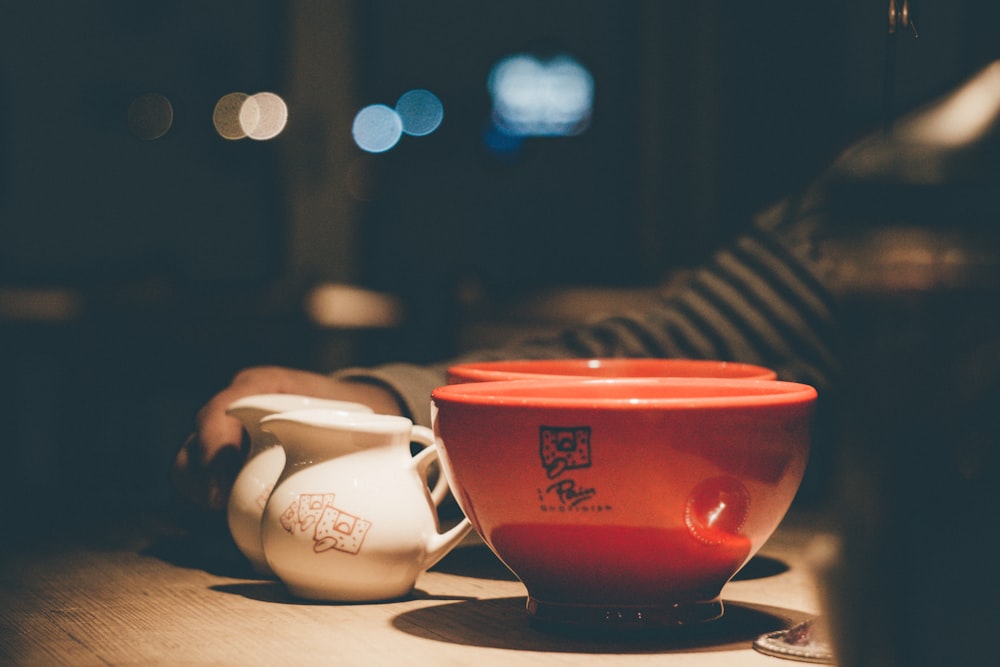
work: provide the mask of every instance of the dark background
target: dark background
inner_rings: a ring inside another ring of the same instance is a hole
[[[268,363],[323,369],[354,363],[436,359],[459,350],[470,285],[481,315],[553,287],[641,289],[692,265],[746,225],[752,212],[805,183],[846,145],[882,123],[887,3],[864,0],[832,2],[627,1],[394,2],[32,2],[5,8],[0,31],[0,291],[10,301],[0,311],[0,418],[3,422],[4,494],[61,502],[68,496],[146,504],[168,498],[167,467],[201,403],[243,366]],[[516,155],[496,157],[480,142],[489,107],[484,78],[498,58],[518,52],[569,52],[592,70],[597,87],[592,125],[579,137],[529,140]],[[921,2],[917,40],[905,33],[898,38],[895,104],[903,110],[947,89],[991,57],[997,2]],[[351,118],[364,104],[387,103],[417,86],[433,90],[444,102],[445,121],[437,133],[373,157],[349,142]],[[402,299],[409,317],[392,330],[328,330],[309,322],[300,304],[310,285],[329,280],[370,287]],[[225,141],[210,126],[215,100],[233,91],[274,91],[289,100],[289,127],[274,141]],[[162,139],[144,142],[128,132],[128,102],[144,92],[160,92],[173,102],[174,124]],[[40,317],[8,297],[38,291],[72,296],[77,309]]]

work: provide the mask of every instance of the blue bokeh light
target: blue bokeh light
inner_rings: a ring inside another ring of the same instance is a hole
[[[372,153],[381,153],[389,150],[397,144],[403,134],[403,123],[399,115],[394,109],[382,104],[374,104],[365,107],[359,111],[355,117],[352,127],[352,135],[357,146],[363,150]]]
[[[395,109],[401,119],[403,133],[414,136],[425,136],[433,132],[440,126],[444,114],[443,105],[438,97],[428,90],[422,89],[415,89],[407,92],[400,97],[396,104]]]

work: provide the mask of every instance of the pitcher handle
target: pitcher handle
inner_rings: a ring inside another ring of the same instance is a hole
[[[430,464],[437,460],[437,453],[433,431],[425,426],[413,425],[411,432],[411,440],[421,445],[425,449],[417,454],[417,458],[426,457],[425,452],[432,451],[434,456],[416,468],[421,471],[421,475],[426,481]],[[443,502],[450,490],[442,469],[439,476],[431,490],[431,497],[436,507]]]
[[[472,528],[472,524],[464,514],[460,522],[443,533],[436,533],[427,537],[425,561],[421,564],[423,570],[429,569],[463,541]],[[438,460],[439,454],[437,445],[433,443],[433,433],[428,429],[424,429],[431,433],[432,442],[428,445],[414,457],[414,465],[421,477],[426,481],[430,465]],[[440,492],[442,500],[449,488],[442,470],[441,477],[435,487],[436,491],[443,483],[444,490]]]

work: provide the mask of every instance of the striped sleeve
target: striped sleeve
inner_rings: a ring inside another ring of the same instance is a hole
[[[804,256],[767,228],[756,226],[727,248],[717,253],[711,262],[694,272],[685,284],[665,298],[657,309],[633,316],[612,317],[596,324],[563,332],[559,347],[549,347],[550,352],[570,353],[576,356],[637,356],[710,358],[759,364],[774,368],[781,378],[809,383],[822,389],[830,386],[839,371],[835,312],[836,304],[816,271],[802,260]],[[537,340],[535,354],[545,350],[545,343]]]

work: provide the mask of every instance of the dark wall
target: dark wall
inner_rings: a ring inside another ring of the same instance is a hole
[[[283,221],[285,204],[275,146],[266,142],[225,141],[212,128],[213,107],[220,96],[232,91],[282,90],[285,67],[284,2],[138,3],[113,1],[72,3],[42,1],[5,5],[0,36],[0,417],[5,425],[3,498],[31,489],[39,500],[63,501],[68,493],[91,501],[125,494],[138,504],[167,497],[167,465],[201,401],[250,361],[303,364],[301,322],[290,308],[278,312],[266,298],[268,288],[284,273]],[[137,95],[159,92],[172,102],[174,120],[168,132],[156,140],[141,140],[130,128],[127,109]],[[20,299],[38,305],[52,296],[67,299],[71,307],[41,313],[17,307]]]

